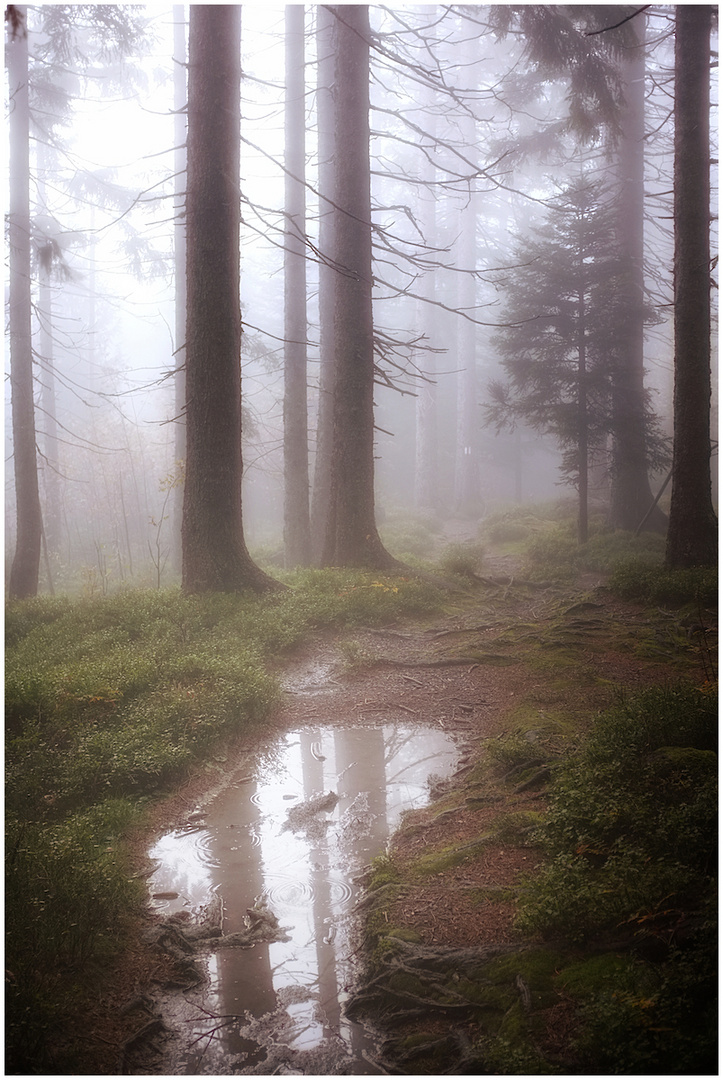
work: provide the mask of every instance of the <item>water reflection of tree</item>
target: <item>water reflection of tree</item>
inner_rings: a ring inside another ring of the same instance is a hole
[[[314,938],[316,949],[319,999],[325,1016],[325,1027],[335,1033],[339,1032],[340,1012],[336,966],[336,951],[328,933],[333,919],[330,887],[328,843],[325,832],[319,832],[316,846],[310,846],[309,856],[312,897]],[[301,751],[304,800],[307,800],[324,791],[324,778],[323,761],[315,750],[321,743],[320,732],[314,731],[301,733]]]
[[[360,795],[367,799],[367,813],[360,817],[359,828],[351,820],[342,839],[346,859],[359,868],[384,851],[389,833],[386,813],[387,795],[387,756],[383,728],[378,728],[339,730],[334,732],[335,757],[338,780],[337,792],[342,800],[351,802]],[[358,1025],[345,1020],[344,1037],[350,1047],[351,1053],[360,1061],[364,1055],[364,1032]]]
[[[229,789],[219,799],[214,808],[216,827],[214,851],[214,886],[224,899],[224,932],[244,931],[246,911],[263,892],[262,845],[257,842],[262,816],[260,809],[253,800],[258,786],[250,782]],[[252,949],[221,949],[217,954],[219,1011],[224,1014],[241,1015],[246,1011],[257,1017],[273,1010],[276,1004],[268,944],[258,944]],[[240,1054],[253,1049],[248,1040],[243,1038],[243,1025],[239,1030],[235,1024],[225,1029],[223,1039],[226,1053]]]
[[[344,841],[346,853],[353,856],[358,865],[364,864],[383,851],[388,839],[386,777],[387,762],[383,728],[365,728],[334,731],[334,740],[337,774],[340,778],[337,791],[341,798],[353,800],[357,795],[365,795],[367,800],[366,828],[351,831]]]

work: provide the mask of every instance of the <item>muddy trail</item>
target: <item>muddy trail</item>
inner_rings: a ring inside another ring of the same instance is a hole
[[[133,954],[125,957],[98,1022],[117,1055],[106,1071],[130,1074],[290,1074],[321,1075],[486,1071],[471,1051],[489,1012],[510,1010],[510,1000],[526,1014],[538,1009],[545,1053],[562,1061],[571,1018],[565,1002],[534,1001],[524,957],[530,946],[514,927],[516,889],[541,857],[529,841],[530,823],[543,810],[550,766],[621,688],[634,689],[692,675],[697,657],[674,612],[649,611],[615,598],[594,575],[562,588],[518,579],[514,562],[488,559],[485,574],[451,596],[445,612],[422,622],[320,636],[278,664],[283,697],[262,744],[238,746],[164,804],[143,861],[153,904]],[[495,749],[511,738],[518,749],[512,769]],[[375,759],[379,763],[375,780],[354,770]],[[394,861],[397,876],[385,882],[382,855]],[[481,1006],[479,986],[490,991]]]

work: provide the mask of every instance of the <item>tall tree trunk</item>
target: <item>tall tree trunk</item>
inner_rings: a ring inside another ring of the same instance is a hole
[[[40,258],[38,289],[38,309],[37,313],[40,363],[42,372],[40,404],[42,413],[43,449],[41,471],[43,482],[44,502],[40,504],[43,521],[43,549],[46,567],[50,567],[48,553],[58,553],[60,546],[61,522],[61,498],[59,484],[59,449],[53,327],[53,295],[51,279],[53,255],[53,244],[49,241],[44,257]],[[40,206],[47,210],[46,179],[50,165],[50,156],[45,142],[39,142],[37,152],[37,192]]]
[[[468,319],[458,315],[457,341],[459,372],[457,377],[458,393],[457,418],[457,440],[455,474],[455,511],[461,517],[478,517],[481,511],[480,483],[479,402],[477,387],[476,342],[476,325]],[[458,247],[460,264],[467,272],[459,275],[458,302],[460,309],[474,318],[476,301],[476,280],[472,273],[476,262],[476,221],[475,194],[470,190],[469,199],[461,214],[460,241]]]
[[[307,321],[305,223],[305,105],[304,50],[305,11],[302,5],[287,5],[286,12],[285,200],[286,216],[284,267],[285,354],[284,371],[284,538],[286,567],[308,566],[311,558],[309,495],[307,378]]]
[[[53,340],[53,315],[52,292],[48,271],[41,268],[38,299],[38,310],[40,331],[39,338],[40,354],[43,370],[41,395],[43,437],[45,511],[44,516],[44,529],[47,548],[52,553],[57,553],[60,547],[61,503],[58,472],[59,468],[59,447],[56,402],[56,387]]]
[[[458,366],[462,369],[458,375],[457,442],[455,472],[455,508],[458,515],[465,517],[478,517],[481,512],[480,471],[480,421],[477,382],[477,327],[470,319],[457,316]],[[459,275],[458,300],[459,308],[473,318],[476,314],[477,280],[474,275],[477,255],[477,199],[474,180],[472,181],[460,215],[459,264],[466,272]],[[474,85],[478,77],[476,43],[468,37],[462,47],[465,78]],[[477,145],[477,127],[474,116],[464,111],[459,122],[464,142],[471,147]]]
[[[617,332],[620,357],[613,374],[612,397],[613,447],[610,521],[613,527],[634,531],[654,499],[649,483],[646,447],[646,394],[644,382],[644,184],[645,94],[645,60],[644,37],[645,15],[641,13],[633,20],[639,45],[626,51],[622,64],[626,104],[621,117],[622,133],[618,150],[619,195],[618,200],[618,242],[624,267],[621,317]],[[665,532],[667,518],[659,507],[649,516],[646,527],[650,531]]]
[[[577,420],[578,526],[578,544],[585,544],[588,539],[588,468],[589,446],[589,428],[587,382],[586,310],[586,296],[582,287],[578,295],[578,326],[576,407],[577,411]],[[584,274],[584,265],[581,260],[580,273]]]
[[[330,503],[333,430],[334,358],[334,293],[337,274],[333,264],[334,190],[334,117],[332,91],[334,83],[337,40],[337,22],[331,7],[319,5],[316,10],[317,84],[316,102],[317,120],[319,211],[319,249],[321,253],[319,268],[319,309],[320,363],[313,487],[311,505],[311,534],[313,563],[318,566],[322,563]]]
[[[275,584],[251,560],[244,541],[242,520],[241,387],[240,357],[241,325],[239,294],[240,242],[240,5],[191,5],[189,39],[189,102],[188,111],[186,404],[187,456],[183,522],[183,588],[188,592],[260,590]]]
[[[418,385],[415,414],[415,478],[414,501],[416,509],[429,512],[439,509],[438,452],[437,426],[438,388],[436,381],[436,355],[434,351],[420,353],[420,366],[427,378]],[[435,114],[430,112],[427,123],[430,129],[431,141],[423,165],[422,181],[430,185],[428,190],[421,189],[418,211],[420,228],[426,245],[433,248],[437,246],[436,198],[431,187],[436,175],[432,158],[435,141]],[[421,279],[419,290],[423,299],[418,301],[418,324],[425,343],[433,351],[437,343],[438,309],[425,301],[435,297],[435,270],[428,270]],[[428,92],[430,107],[432,103],[432,93]]]
[[[374,519],[374,353],[372,307],[372,248],[369,147],[369,13],[366,5],[352,5],[333,8],[339,26],[334,86],[335,142],[334,167],[335,171],[334,256],[338,269],[335,287],[334,328],[335,355],[334,408],[331,498],[324,554],[324,565],[390,568],[398,565],[382,545]]]
[[[173,5],[174,45],[174,187],[175,203],[174,214],[174,304],[175,308],[174,363],[174,485],[172,511],[172,563],[179,572],[182,566],[183,475],[185,469],[186,447],[186,421],[185,414],[186,392],[185,348],[186,334],[186,222],[185,218],[187,106],[186,47],[186,18],[184,5]]]
[[[676,9],[675,78],[674,253],[674,335],[675,339],[674,446],[670,514],[665,563],[672,568],[717,564],[717,523],[712,505],[710,461],[710,178],[709,171],[710,149],[709,122],[710,100],[710,41],[712,5],[678,5]]]
[[[10,278],[9,293],[10,374],[17,531],[15,551],[8,584],[9,596],[16,598],[27,598],[37,595],[41,551],[42,525],[38,479],[34,406],[31,328],[31,289],[29,163],[29,123],[27,9],[23,6],[11,6],[6,14],[9,36],[6,52],[10,100],[9,134],[10,144],[9,241]]]

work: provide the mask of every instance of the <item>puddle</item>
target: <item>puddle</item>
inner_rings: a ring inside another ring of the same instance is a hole
[[[244,770],[200,812],[190,816],[186,826],[162,837],[149,852],[158,865],[149,883],[154,906],[167,917],[181,912],[194,913],[212,903],[223,910],[223,936],[249,931],[248,909],[271,911],[285,940],[257,943],[251,948],[204,946],[193,959],[204,975],[204,983],[184,992],[166,992],[158,1001],[167,1025],[178,1035],[167,1043],[159,1071],[169,1074],[231,1074],[332,1075],[380,1073],[373,1034],[346,1019],[343,1010],[355,973],[354,907],[361,891],[355,880],[370,860],[382,852],[403,811],[428,802],[430,777],[446,777],[453,771],[459,752],[445,732],[399,723],[376,727],[303,729],[289,734],[250,769]]]

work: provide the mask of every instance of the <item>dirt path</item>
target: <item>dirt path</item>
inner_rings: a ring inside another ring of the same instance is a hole
[[[520,875],[534,867],[536,854],[516,835],[492,845],[477,842],[504,815],[530,813],[544,808],[544,781],[492,790],[477,783],[480,765],[493,756],[502,736],[514,736],[532,764],[562,750],[597,710],[608,706],[617,690],[664,682],[690,670],[695,661],[673,615],[652,615],[612,597],[601,582],[588,576],[573,590],[517,581],[512,561],[501,559],[468,592],[452,596],[448,611],[426,622],[377,630],[361,628],[338,637],[323,634],[278,664],[284,699],[269,722],[273,731],[352,721],[373,725],[396,718],[440,727],[454,736],[460,748],[459,770],[452,780],[438,785],[430,808],[409,814],[389,850],[402,868],[423,855],[439,858],[439,864],[421,885],[395,892],[392,902],[377,908],[377,916],[411,933],[417,948],[460,950],[514,946],[514,890]],[[149,1006],[148,991],[175,981],[174,964],[170,957],[139,943],[116,967],[107,993],[88,1020],[94,1072],[116,1072],[121,1055],[126,1073],[154,1073],[154,1042],[164,1037]],[[158,809],[158,834],[184,819],[193,808],[224,782],[224,770],[201,774]],[[465,858],[444,864],[443,847],[466,848]],[[255,751],[247,742],[228,752],[237,769],[238,755]],[[147,835],[139,839],[139,852],[149,844]],[[504,754],[498,760],[500,775],[504,772]]]

